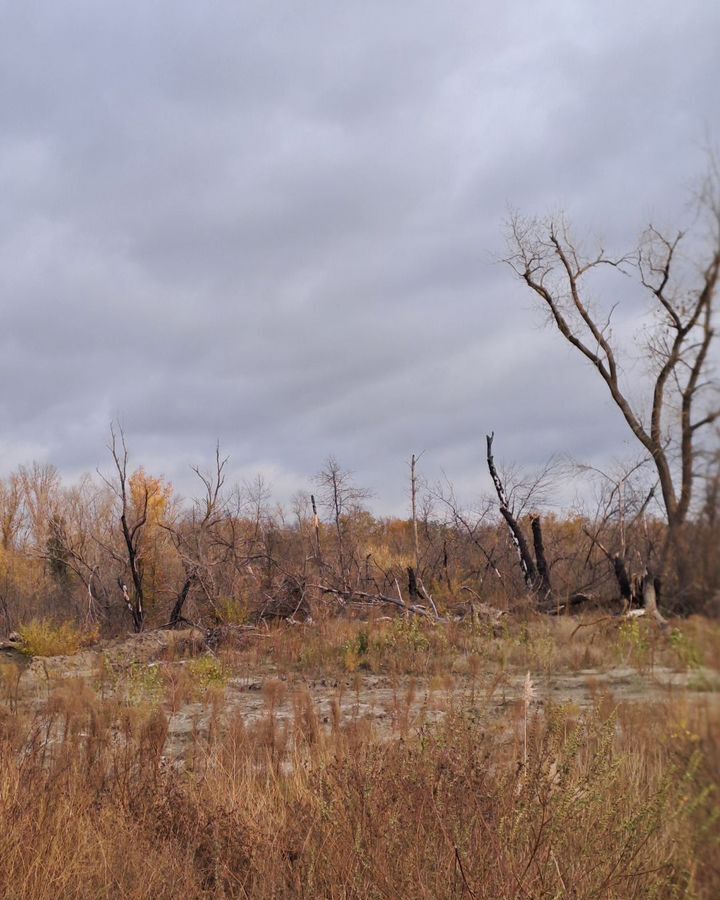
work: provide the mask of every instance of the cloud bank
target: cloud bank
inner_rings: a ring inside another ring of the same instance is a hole
[[[484,433],[494,428],[500,455],[532,467],[558,451],[602,463],[629,450],[623,425],[591,370],[542,325],[530,298],[502,264],[502,224],[509,208],[538,213],[564,208],[581,230],[623,250],[650,220],[672,224],[685,214],[688,184],[704,169],[703,141],[720,108],[717,50],[720,7],[702,0],[596,4],[587,2],[487,4],[223,2],[94,3],[89,0],[4,4],[0,16],[0,307],[0,474],[33,457],[53,462],[70,476],[103,462],[110,418],[121,418],[135,459],[190,488],[189,464],[209,459],[219,438],[237,475],[266,471],[282,496],[305,487],[330,452],[375,491],[377,510],[403,512],[407,458],[420,450],[430,478],[444,471],[469,494],[484,486]]]

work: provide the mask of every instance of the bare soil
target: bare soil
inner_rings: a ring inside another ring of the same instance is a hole
[[[164,706],[168,719],[167,755],[181,760],[187,748],[209,734],[211,719],[219,714],[221,723],[238,716],[247,726],[272,716],[280,729],[292,720],[300,697],[310,698],[322,727],[362,723],[382,738],[401,735],[435,721],[462,700],[463,708],[499,712],[520,703],[527,673],[514,671],[485,671],[474,677],[454,674],[443,677],[386,676],[363,672],[335,677],[315,678],[296,673],[278,673],[269,666],[261,671],[230,675],[220,689],[172,708],[165,696],[143,697],[142,685],[189,664],[188,658],[177,658],[177,652],[199,647],[199,636],[193,632],[171,633],[160,631],[106,643],[73,655],[28,660],[8,652],[0,663],[15,676],[4,679],[13,685],[6,698],[18,709],[39,710],[51,695],[69,680],[82,682],[100,693],[131,703],[155,700]],[[702,670],[678,671],[659,666],[646,671],[618,667],[549,674],[533,673],[534,710],[549,704],[574,706],[581,712],[600,700],[617,704],[665,700],[681,694],[689,704],[720,705],[717,675]],[[128,694],[128,673],[141,690]]]

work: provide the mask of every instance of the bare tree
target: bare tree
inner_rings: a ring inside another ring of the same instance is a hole
[[[336,532],[340,581],[344,592],[350,588],[349,582],[351,558],[351,549],[348,545],[349,517],[358,511],[363,501],[370,496],[370,492],[353,484],[352,473],[342,469],[334,456],[329,456],[322,471],[316,475],[315,480],[319,488],[319,500],[321,505],[327,512]]]
[[[45,546],[49,537],[50,523],[60,490],[60,476],[55,466],[33,462],[30,467],[20,466],[18,472],[22,492],[25,524],[31,540],[36,548]]]
[[[422,454],[417,455],[413,453],[411,456],[410,467],[410,486],[411,508],[411,517],[413,537],[414,569],[419,573],[420,569],[420,557],[418,531],[417,512],[417,492],[418,488],[417,463]]]
[[[217,547],[227,547],[227,543],[216,536],[216,530],[225,522],[226,504],[222,494],[225,481],[225,467],[229,458],[221,456],[219,444],[216,444],[215,468],[209,472],[204,472],[197,466],[191,467],[203,486],[203,496],[194,501],[192,510],[186,520],[179,524],[164,523],[164,527],[170,532],[173,544],[182,562],[183,577],[181,586],[177,592],[169,620],[169,626],[174,629],[182,624],[189,624],[183,615],[185,604],[192,589],[197,583],[212,605],[217,593],[213,586],[216,557],[212,550]]]
[[[37,555],[49,563],[51,570],[61,576],[61,582],[70,580],[70,575],[83,586],[82,604],[85,623],[96,623],[100,615],[104,616],[108,608],[108,594],[102,575],[104,558],[101,546],[93,537],[104,526],[101,522],[107,499],[88,476],[84,476],[78,484],[63,489],[55,502],[50,520],[49,537],[46,546],[38,548]]]
[[[0,479],[0,545],[4,551],[12,548],[22,527],[23,508],[22,495],[23,494],[21,476],[15,472],[6,479]]]
[[[484,540],[483,528],[487,526],[492,504],[487,500],[481,509],[473,513],[464,510],[457,498],[452,484],[446,478],[446,483],[436,485],[429,496],[440,502],[447,510],[447,519],[443,526],[456,536],[463,534],[473,547],[481,552],[484,563],[476,586],[481,588],[488,573],[492,573],[501,583],[503,579],[496,553],[497,535],[490,530],[493,543],[489,550]],[[442,551],[442,567],[447,571],[447,541],[444,537]],[[461,589],[466,589],[464,584]]]
[[[583,530],[591,542],[585,558],[586,568],[594,568],[593,549],[597,548],[612,569],[624,610],[642,602],[642,580],[646,573],[647,561],[654,555],[655,535],[648,525],[646,511],[656,495],[657,481],[648,484],[647,472],[651,464],[646,456],[637,461],[626,465],[616,465],[615,470],[605,471],[595,466],[581,465],[577,469],[598,484],[597,507],[594,516],[589,516]]]
[[[418,479],[417,472],[417,463],[422,453],[418,457],[413,452],[410,463],[410,483],[411,521],[413,541],[413,558],[414,566],[407,566],[408,582],[408,591],[411,604],[415,603],[419,600],[425,600],[430,604],[436,617],[439,615],[434,599],[423,583],[420,565],[420,557],[417,508]]]
[[[139,633],[143,630],[145,615],[142,556],[143,552],[143,538],[148,518],[149,504],[155,488],[149,481],[143,479],[139,504],[132,503],[128,471],[128,452],[124,432],[120,426],[116,435],[115,427],[111,424],[111,441],[109,448],[117,474],[117,480],[111,480],[100,475],[116,496],[118,503],[118,511],[125,553],[125,563],[131,574],[131,590],[123,577],[118,576],[118,585],[132,619],[134,630]]]
[[[715,165],[702,194],[702,208],[710,225],[706,256],[701,265],[691,268],[681,254],[687,236],[681,231],[670,237],[650,226],[634,253],[615,259],[601,249],[590,257],[582,252],[562,217],[544,220],[513,218],[510,223],[508,263],[544,305],[560,334],[595,368],[636,440],[641,444],[656,469],[663,509],[667,522],[667,539],[659,554],[659,571],[667,564],[670,549],[675,552],[680,580],[683,562],[682,531],[691,507],[701,432],[720,416],[720,409],[710,404],[709,352],[714,335],[712,316],[720,269],[720,179]],[[635,404],[622,377],[620,349],[610,326],[617,300],[603,310],[592,302],[588,282],[591,275],[606,267],[635,277],[654,305],[654,324],[644,350],[654,369],[653,382],[646,404]]]

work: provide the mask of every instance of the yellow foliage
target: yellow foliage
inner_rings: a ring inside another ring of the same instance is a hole
[[[145,499],[147,495],[147,523],[149,527],[155,526],[163,521],[173,492],[173,485],[162,478],[148,475],[141,465],[129,478],[130,494],[133,506],[137,516],[141,515],[145,506]]]
[[[28,624],[18,629],[22,642],[22,651],[30,656],[47,656],[70,655],[97,639],[97,633],[80,631],[73,623],[67,622],[58,625],[47,619],[34,619]]]
[[[172,484],[161,477],[149,476],[141,465],[129,478],[130,500],[136,518],[140,519],[145,511],[146,519],[144,529],[142,562],[144,579],[145,601],[148,607],[153,605],[156,599],[163,571],[167,569],[167,557],[164,552],[167,545],[167,536],[160,527],[165,519],[172,498],[173,488]]]
[[[16,550],[6,549],[0,545],[0,579],[10,579],[21,589],[31,594],[40,591],[43,579],[43,567],[42,562]]]
[[[201,687],[206,689],[214,686],[221,687],[225,685],[228,679],[230,674],[220,661],[215,656],[202,656],[190,661],[187,666],[187,670],[192,679],[198,682]]]
[[[373,562],[383,571],[403,569],[414,565],[414,558],[411,552],[404,553],[395,551],[391,548],[385,545],[369,545],[365,552],[371,556]]]

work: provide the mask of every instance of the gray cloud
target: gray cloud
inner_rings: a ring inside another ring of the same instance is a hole
[[[590,371],[549,332],[509,271],[496,262],[508,207],[543,213],[563,206],[582,232],[599,233],[611,246],[624,246],[651,217],[673,223],[684,210],[688,182],[704,169],[702,142],[720,107],[716,49],[720,10],[705,1],[622,4],[516,2],[496,11],[474,3],[319,3],[174,2],[110,4],[59,0],[5,5],[0,15],[0,268],[3,290],[0,342],[0,472],[32,454],[53,461],[71,474],[102,462],[110,417],[123,419],[135,456],[188,485],[188,463],[207,458],[219,437],[240,475],[260,468],[275,478],[280,494],[306,486],[328,452],[334,453],[376,491],[378,510],[401,510],[406,457],[425,447],[424,464],[434,477],[443,469],[469,492],[484,484],[482,435],[494,427],[504,456],[532,467],[558,451],[601,461],[628,451],[622,424]]]

